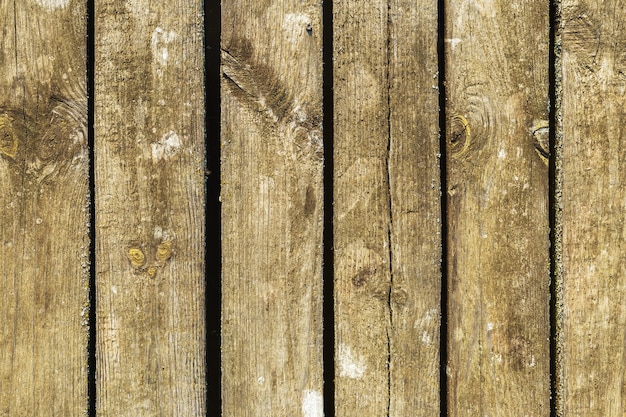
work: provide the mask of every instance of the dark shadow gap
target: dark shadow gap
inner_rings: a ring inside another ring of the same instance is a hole
[[[441,313],[440,342],[440,415],[443,417],[448,415],[447,405],[448,381],[446,372],[448,357],[448,240],[447,209],[448,205],[447,186],[446,111],[446,89],[445,82],[446,78],[445,57],[445,0],[438,0],[438,80],[439,102],[440,160],[441,216],[441,301],[440,305]]]
[[[549,184],[548,193],[550,240],[550,366],[550,417],[556,417],[561,415],[559,410],[561,398],[559,390],[560,378],[559,355],[559,341],[561,329],[560,307],[561,303],[560,266],[560,240],[561,230],[559,210],[560,201],[559,160],[560,156],[558,131],[560,127],[559,120],[560,100],[558,95],[559,81],[557,70],[560,43],[559,36],[560,14],[558,0],[552,0],[550,4],[549,17],[549,59],[548,63],[549,85],[549,147],[550,151],[549,160]]]
[[[221,0],[204,0],[204,27],[205,67],[204,71],[205,93],[205,110],[206,142],[205,190],[206,194],[205,207],[206,240],[205,253],[206,270],[205,275],[205,296],[206,350],[206,392],[207,416],[220,415],[221,411],[221,271],[221,205],[219,200],[221,171],[220,160],[220,54]]]
[[[334,165],[333,144],[334,128],[333,59],[333,17],[332,1],[328,0],[323,2],[323,118],[324,170],[324,200],[323,251],[323,319],[324,326],[323,335],[323,355],[324,367],[323,371],[324,387],[324,416],[329,417],[335,417],[335,351],[334,284],[334,259],[333,244],[334,240],[333,227],[333,199],[334,189],[333,185]]]
[[[87,413],[89,417],[96,417],[97,396],[96,375],[97,358],[96,353],[97,338],[96,325],[96,309],[97,305],[96,288],[96,219],[95,200],[96,196],[95,177],[95,138],[94,133],[95,97],[95,0],[89,0],[86,4],[86,82],[88,114],[87,127],[89,159],[89,197],[90,203],[89,234],[90,238],[89,253],[90,270],[88,299],[89,303],[89,329],[87,351],[87,384],[88,406]]]

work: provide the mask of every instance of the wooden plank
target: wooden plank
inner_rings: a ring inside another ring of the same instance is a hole
[[[86,56],[85,1],[60,0],[1,1],[0,4],[0,160],[0,260],[1,297],[0,311],[0,415],[15,416],[82,415],[87,409],[87,363],[89,254],[89,237],[87,123],[87,107],[85,74]]]
[[[548,165],[545,157],[548,132],[548,74],[549,40],[548,3],[541,1],[446,1],[445,12],[447,169],[449,273],[448,324],[448,415],[522,415],[545,416],[550,415],[549,314],[549,252]]]
[[[595,2],[583,0],[567,0],[562,3],[562,134],[562,275],[563,306],[562,315],[562,342],[560,360],[563,376],[560,394],[564,416],[622,416],[626,407],[626,369],[624,365],[626,329],[626,290],[623,283],[626,270],[623,260],[625,185],[626,156],[624,120],[626,112],[625,86],[626,58],[626,2],[622,0],[607,2]]]
[[[335,137],[334,215],[336,350],[336,415],[439,415],[439,376],[440,272],[441,246],[437,72],[437,2],[374,1],[370,2],[343,1],[334,3],[334,59]]]
[[[157,1],[143,0],[128,1],[104,0],[96,2],[95,19],[95,96],[97,323],[97,411],[100,416],[198,416],[205,414],[204,245],[204,136],[202,0]]]
[[[321,416],[323,412],[322,349],[322,259],[323,191],[321,4],[315,0],[298,1],[241,0],[222,3],[222,198],[223,298],[222,320],[223,416]]]
[[[440,414],[440,367],[441,245],[441,205],[438,68],[437,38],[438,22],[437,2],[430,0],[413,1],[389,0],[388,33],[389,144],[387,169],[389,178],[391,284],[390,337],[390,416],[435,416]]]
[[[391,313],[390,238],[390,199],[388,171],[389,123],[387,64],[388,21],[386,1],[378,0],[367,3],[355,1],[333,3],[334,93],[334,198],[335,314],[335,415],[352,415],[358,410],[361,415],[376,416],[387,415],[390,407],[389,370]]]

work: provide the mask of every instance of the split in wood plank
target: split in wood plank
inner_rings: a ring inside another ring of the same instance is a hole
[[[427,1],[409,4],[400,0],[366,2],[334,2],[334,160],[335,164],[334,187],[335,323],[336,334],[335,409],[336,415],[439,415],[439,378],[441,262],[441,231],[437,33],[437,2]]]

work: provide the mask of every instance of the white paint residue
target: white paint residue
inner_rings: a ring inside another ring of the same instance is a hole
[[[53,10],[57,8],[64,8],[69,4],[70,0],[35,0],[38,5],[45,8],[49,10]]]
[[[353,356],[350,347],[343,345],[339,345],[338,356],[339,376],[343,377],[347,377],[355,379],[361,378],[365,372],[366,366],[363,362],[363,358]]]
[[[173,131],[169,131],[168,133],[164,134],[158,142],[151,144],[152,150],[152,158],[154,162],[158,162],[162,159],[168,159],[173,156],[177,154],[180,148],[181,143],[179,136]]]
[[[432,320],[438,318],[439,316],[439,310],[435,308],[432,308],[427,311],[424,317],[415,321],[413,327],[416,328],[429,326]]]
[[[498,159],[503,160],[506,158],[506,153],[504,149],[500,149],[498,153]]]
[[[424,331],[421,339],[422,343],[426,345],[430,345],[432,341],[430,336],[428,332],[426,331]]]
[[[302,400],[302,409],[303,417],[323,417],[323,397],[321,393],[317,391],[309,390],[305,390]]]
[[[169,58],[168,44],[172,43],[178,36],[176,32],[172,31],[167,31],[157,26],[152,35],[151,44],[152,52],[154,61],[160,66],[163,67],[167,66],[168,56]],[[160,69],[156,71],[161,75]]]
[[[447,38],[449,39],[445,39],[445,42],[450,44],[451,48],[454,49],[462,40],[459,38]]]
[[[289,13],[284,16],[282,27],[285,38],[291,43],[297,43],[300,39],[304,39],[304,35],[306,35],[307,28],[311,28],[311,21],[310,17],[304,14],[298,13]]]

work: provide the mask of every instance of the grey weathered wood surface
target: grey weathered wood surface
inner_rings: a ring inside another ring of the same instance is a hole
[[[561,347],[559,359],[563,377],[560,388],[563,416],[623,416],[626,409],[626,368],[624,364],[626,329],[626,300],[624,252],[624,220],[626,155],[624,121],[626,106],[625,92],[626,84],[626,3],[622,0],[610,2],[595,2],[583,0],[565,0],[562,5],[562,66],[556,69],[562,71],[562,175],[562,291],[563,297]]]
[[[446,2],[445,10],[447,169],[449,274],[448,289],[448,411],[450,416],[515,415],[549,416],[550,412],[549,329],[549,253],[548,164],[543,155],[548,149],[536,149],[535,142],[547,143],[549,34],[548,3],[540,1],[473,1]]]
[[[77,0],[0,1],[0,152],[0,401],[0,416],[18,416],[81,415],[87,409],[87,314],[89,259],[87,108],[85,73],[86,57],[85,3]]]
[[[202,16],[202,2],[198,0],[157,1],[143,0],[127,1],[103,0],[95,3],[95,144],[97,327],[97,411],[99,416],[199,416],[205,414],[204,295],[204,126]]]
[[[222,200],[223,295],[222,326],[223,416],[321,416],[323,412],[322,351],[322,229],[323,225],[322,52],[321,4],[317,1],[274,1],[243,0],[222,3]]]
[[[398,1],[377,1],[373,2],[334,2],[334,60],[334,220],[336,365],[335,376],[336,390],[335,407],[337,415],[439,415],[439,372],[440,276],[441,244],[437,72],[437,10],[435,2],[425,1],[414,4]]]

